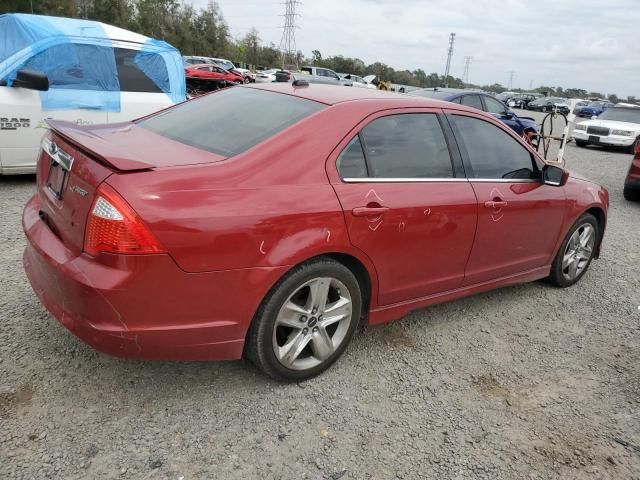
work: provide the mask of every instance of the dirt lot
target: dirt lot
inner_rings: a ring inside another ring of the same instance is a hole
[[[342,360],[323,376],[297,386],[274,383],[243,362],[209,363],[145,362],[115,359],[96,353],[72,336],[43,310],[27,283],[20,260],[24,244],[20,223],[21,208],[34,190],[33,178],[0,178],[1,297],[0,306],[0,479],[192,479],[215,478],[317,479],[472,478],[510,479],[581,478],[640,479],[640,205],[622,200],[622,183],[631,158],[628,154],[569,146],[567,152],[570,168],[608,186],[611,196],[610,217],[602,255],[578,285],[562,291],[541,282],[491,292],[416,312],[401,321],[360,332]]]

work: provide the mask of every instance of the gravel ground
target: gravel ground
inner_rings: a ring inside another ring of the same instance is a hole
[[[469,478],[508,479],[585,478],[640,479],[640,256],[639,251],[640,205],[623,201],[622,186],[630,155],[598,149],[567,146],[569,167],[607,186],[611,195],[611,211],[602,255],[578,285],[562,291],[540,282],[504,289],[418,311],[393,324],[366,329],[357,336],[342,360],[321,377],[295,386],[274,383],[243,362],[197,363],[147,362],[115,359],[99,354],[77,340],[45,312],[30,289],[20,262],[25,241],[20,226],[21,209],[34,190],[33,177],[0,178],[1,231],[0,328],[0,479],[192,479],[213,478],[320,479]]]

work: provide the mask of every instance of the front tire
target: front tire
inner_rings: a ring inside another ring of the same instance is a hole
[[[640,189],[632,189],[631,187],[627,187],[625,186],[623,190],[623,195],[626,200],[635,202],[640,201]]]
[[[586,272],[593,258],[600,233],[598,223],[595,217],[589,213],[585,213],[577,220],[567,234],[552,264],[551,270],[549,278],[550,282],[558,287],[565,288],[574,284],[579,281]]]
[[[580,140],[575,140],[576,145],[579,147],[585,147],[589,144],[587,142]]]
[[[357,279],[347,267],[329,258],[322,257],[297,266],[274,286],[261,305],[249,329],[245,350],[246,357],[263,372],[277,380],[292,382],[306,380],[319,374],[331,366],[342,354],[351,340],[359,322],[362,305],[362,295]]]

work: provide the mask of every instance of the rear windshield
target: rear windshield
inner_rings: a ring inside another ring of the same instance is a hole
[[[179,105],[137,122],[139,126],[181,143],[212,152],[227,157],[233,156],[243,152],[301,120],[322,109],[324,105],[313,101],[293,96],[244,87],[232,87]]]

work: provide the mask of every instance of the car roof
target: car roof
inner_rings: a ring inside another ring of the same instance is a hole
[[[250,88],[277,92],[311,100],[329,105],[333,105],[345,102],[365,100],[380,100],[393,102],[395,108],[412,107],[453,108],[478,112],[469,108],[435,99],[420,97],[380,90],[355,88],[335,85],[316,84],[312,83],[303,87],[294,87],[291,83],[283,82],[256,84],[247,85],[239,88]]]

